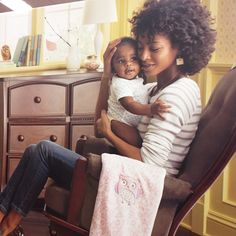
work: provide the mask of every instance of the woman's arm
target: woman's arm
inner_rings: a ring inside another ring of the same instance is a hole
[[[101,116],[101,111],[105,109],[106,111],[107,109],[108,103],[107,103],[109,95],[109,88],[110,80],[112,76],[111,64],[111,60],[117,48],[116,49],[116,45],[120,42],[120,39],[117,39],[109,43],[105,51],[103,56],[104,64],[104,68],[101,80],[101,83],[98,98],[95,111],[95,123]],[[98,136],[97,128],[96,127],[96,122],[94,126],[95,136]]]
[[[116,148],[120,154],[137,160],[142,160],[141,155],[140,148],[138,148],[134,146],[127,143],[113,133],[111,129],[111,125],[105,110],[104,109],[101,113],[101,117],[97,122],[97,126],[98,132],[103,134],[105,138],[107,138]]]
[[[102,75],[100,87],[98,98],[95,111],[95,121],[97,121],[101,116],[101,111],[103,110],[107,110],[108,104],[109,91],[110,75],[106,75],[103,73]]]

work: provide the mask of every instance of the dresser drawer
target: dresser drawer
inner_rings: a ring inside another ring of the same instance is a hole
[[[37,84],[27,84],[9,88],[9,117],[27,117],[50,116],[66,116],[68,112],[67,113],[68,93],[68,88],[66,85],[45,83]]]
[[[79,139],[81,135],[94,135],[94,126],[92,125],[72,125],[71,132],[72,144],[71,149],[74,150],[75,150],[77,140]]]
[[[95,112],[95,108],[99,92],[100,86],[100,81],[93,81],[93,82],[78,84],[74,85],[72,89],[72,115],[89,114],[94,114]]]
[[[69,146],[68,145],[66,137],[68,136],[68,125],[10,125],[9,128],[8,153],[23,153],[26,147],[31,144],[37,143],[41,140],[50,140],[56,143],[65,147]]]

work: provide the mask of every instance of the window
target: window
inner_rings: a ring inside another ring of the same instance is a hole
[[[44,32],[44,57],[43,61],[46,62],[61,61],[65,61],[68,53],[69,47],[66,42],[72,45],[77,44],[80,50],[81,59],[86,58],[87,54],[88,55],[94,54],[93,41],[94,36],[96,31],[95,25],[82,25],[83,10],[84,6],[84,1],[70,3],[57,5],[45,7]],[[64,40],[59,37],[60,35]]]

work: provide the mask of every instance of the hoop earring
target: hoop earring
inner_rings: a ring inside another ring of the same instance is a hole
[[[178,57],[177,59],[176,57],[176,65],[184,65],[184,59],[182,57]]]

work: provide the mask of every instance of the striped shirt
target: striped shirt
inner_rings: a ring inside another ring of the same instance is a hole
[[[200,91],[196,82],[188,78],[185,77],[178,80],[161,90],[154,96],[150,98],[150,103],[153,103],[156,99],[160,99],[170,106],[169,112],[164,113],[164,121],[158,116],[149,117],[143,116],[138,126],[138,129],[143,139],[143,143],[141,149],[141,155],[142,159],[145,163],[154,164],[165,168],[168,175],[177,175],[184,159],[188,151],[197,129],[201,113],[201,106]]]

